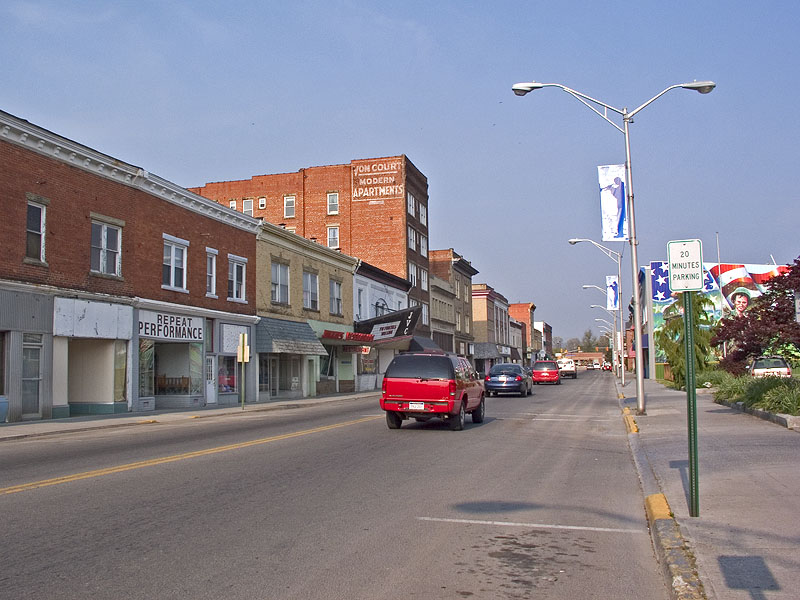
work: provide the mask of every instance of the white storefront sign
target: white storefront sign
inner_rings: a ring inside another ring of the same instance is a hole
[[[141,337],[172,341],[203,342],[204,320],[200,317],[194,317],[144,310],[140,310],[138,320],[138,332]]]

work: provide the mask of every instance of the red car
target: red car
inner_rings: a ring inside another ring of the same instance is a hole
[[[557,384],[561,384],[560,374],[558,364],[554,361],[542,360],[534,362],[532,369],[533,380],[534,384],[544,383],[544,382]]]
[[[405,419],[412,418],[418,421],[426,421],[435,417],[446,420],[452,431],[464,430],[466,413],[470,413],[473,423],[482,423],[485,415],[484,386],[471,364],[464,358],[445,354],[425,353],[405,353],[395,357],[387,368],[383,381],[380,405],[386,414],[387,426],[391,429],[399,429]]]

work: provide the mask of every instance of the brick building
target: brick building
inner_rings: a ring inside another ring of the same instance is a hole
[[[498,363],[511,362],[509,303],[505,297],[487,284],[483,283],[472,284],[473,319],[475,342],[475,367],[479,372],[488,373],[492,366]]]
[[[0,395],[9,406],[9,420],[46,418],[237,402],[241,376],[236,366],[236,343],[240,333],[253,334],[256,321],[254,268],[259,221],[215,204],[155,175],[0,111],[0,326]],[[255,373],[249,368],[244,376],[255,383]]]
[[[541,347],[541,343],[537,346],[534,341],[535,340],[534,315],[536,305],[530,301],[525,303],[513,303],[509,305],[509,316],[519,322],[524,324],[525,328],[523,333],[524,337],[523,344],[523,364],[530,365],[535,358],[537,352]]]
[[[473,312],[472,279],[479,271],[473,267],[469,261],[451,249],[433,250],[429,251],[429,257],[431,273],[442,279],[450,282],[455,296],[454,303],[455,318],[454,351],[474,363],[474,346],[475,338],[473,334]]]
[[[428,231],[428,180],[405,155],[390,157],[352,160],[349,164],[308,167],[293,173],[257,175],[245,180],[208,183],[190,190],[230,208],[283,227],[303,237],[314,240],[410,281],[414,284],[408,294],[410,306],[422,305],[422,316],[416,332],[430,337],[430,314]]]

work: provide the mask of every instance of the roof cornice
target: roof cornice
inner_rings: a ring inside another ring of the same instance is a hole
[[[193,193],[169,181],[138,167],[99,152],[88,147],[63,137],[3,111],[0,111],[0,139],[92,174],[139,190],[186,209],[240,229],[256,233],[260,224],[258,220],[223,206],[215,202]]]

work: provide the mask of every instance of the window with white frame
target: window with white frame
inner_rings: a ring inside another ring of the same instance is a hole
[[[339,196],[338,192],[329,192],[327,195],[327,214],[334,215],[339,213]]]
[[[253,217],[253,199],[243,199],[242,204],[242,211],[244,214]]]
[[[233,199],[234,200],[229,200],[229,208],[236,210],[237,208],[237,200]]]
[[[327,230],[328,247],[333,249],[339,248],[340,244],[339,235],[339,229],[338,225],[333,227],[328,227]]]
[[[95,273],[117,276],[121,276],[121,227],[96,220],[91,222],[91,237],[90,270]]]
[[[460,311],[456,311],[456,330],[459,332],[463,331],[462,330],[462,314]]]
[[[407,210],[409,215],[415,216],[416,212],[415,205],[416,207],[416,201],[413,195],[409,191],[407,194]]]
[[[189,245],[189,241],[178,238],[167,234],[163,234],[164,241],[163,248],[162,287],[182,291],[187,291],[186,285],[187,277],[187,254]]]
[[[457,299],[461,299],[461,283],[456,275],[455,282],[455,286],[454,284],[455,290],[455,295]]]
[[[21,381],[22,385],[21,394],[22,414],[36,414],[40,412],[40,397],[42,377],[42,362],[43,338],[42,334],[23,333],[22,374]]]
[[[420,267],[419,270],[420,284],[421,290],[428,290],[428,271]]]
[[[420,247],[419,251],[422,256],[427,257],[428,255],[428,240],[427,236],[420,234]]]
[[[284,218],[295,218],[295,198],[294,194],[289,196],[284,196]]]
[[[212,248],[206,248],[207,260],[206,289],[206,296],[216,298],[216,267],[218,251]]]
[[[417,265],[412,262],[408,262],[408,281],[411,281],[412,287],[417,285]]]
[[[422,225],[426,225],[427,227],[427,208],[424,204],[420,203],[419,206],[419,220]]]
[[[429,324],[429,305],[426,303],[422,303],[422,322],[425,326]]]
[[[357,313],[356,318],[360,320],[364,319],[363,305],[364,291],[361,287],[357,291]],[[0,389],[0,392],[2,392],[2,389]]]
[[[46,204],[29,200],[27,206],[26,237],[26,258],[40,262],[45,262],[45,235],[46,213]]]
[[[407,228],[407,235],[408,239],[407,244],[410,249],[416,250],[416,233],[413,227],[409,225]]]
[[[271,264],[271,301],[274,303],[289,304],[289,269],[288,265],[274,260]]]
[[[330,299],[330,315],[343,316],[342,290],[342,283],[331,278],[329,285]]]
[[[266,207],[266,198],[264,197],[260,197],[258,200],[258,208],[261,209],[265,209]]]
[[[319,310],[318,295],[318,275],[315,273],[304,271],[303,274],[303,308],[311,310]]]
[[[228,254],[229,273],[228,274],[228,300],[242,302],[246,302],[246,272],[247,258],[234,255]]]

